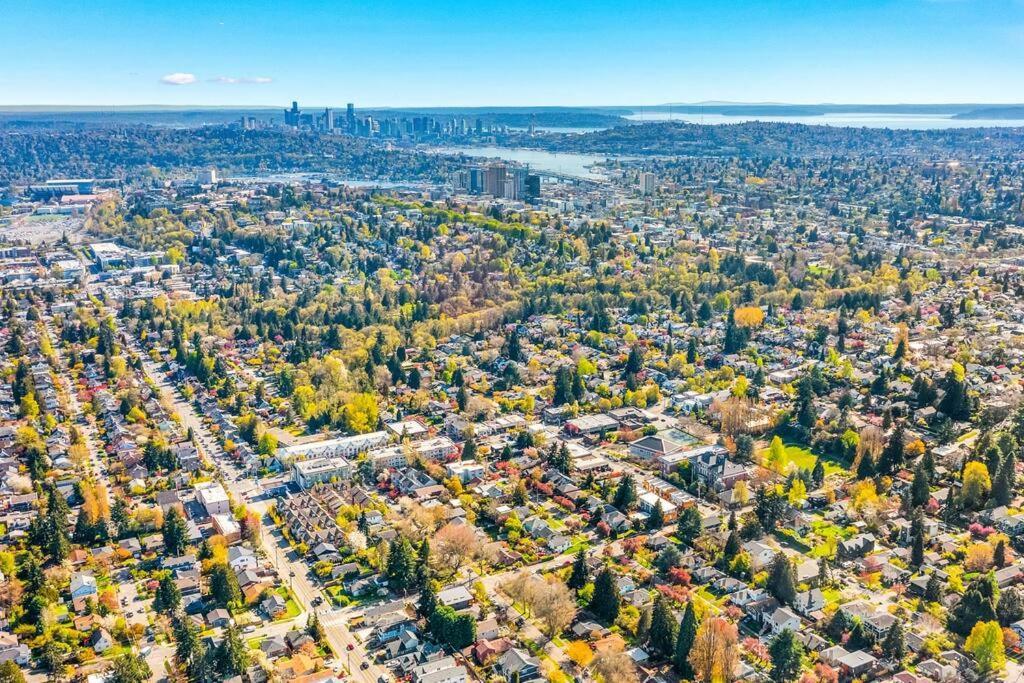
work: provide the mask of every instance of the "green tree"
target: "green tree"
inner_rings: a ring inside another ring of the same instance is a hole
[[[634,504],[637,499],[637,493],[635,483],[631,474],[625,474],[621,479],[616,490],[613,500],[613,505],[621,511],[626,511]]]
[[[589,577],[589,571],[587,566],[585,550],[581,547],[576,553],[567,585],[571,589],[577,591],[581,589],[588,583]]]
[[[227,564],[222,562],[214,565],[211,569],[209,582],[211,596],[220,607],[226,607],[241,600],[242,594],[235,574]]]
[[[886,633],[881,645],[882,651],[886,658],[899,662],[907,655],[907,649],[903,624],[901,620],[896,620]]]
[[[219,646],[218,659],[218,670],[224,677],[229,678],[242,674],[249,667],[250,659],[247,649],[241,638],[237,628],[233,625],[229,625],[224,632],[224,636]]]
[[[790,606],[794,604],[797,590],[796,573],[791,560],[780,551],[775,556],[770,567],[766,588],[772,595],[782,603]]]
[[[700,513],[696,506],[686,506],[678,516],[677,525],[677,536],[679,540],[691,546],[693,541],[701,535],[703,529],[703,525]]]
[[[691,599],[685,609],[682,621],[678,630],[673,657],[673,664],[676,671],[683,679],[692,679],[694,673],[689,658],[696,636],[698,624],[693,602]]]
[[[659,594],[654,604],[648,638],[648,643],[653,652],[665,659],[670,658],[674,652],[676,639],[676,622],[667,598]]]
[[[999,590],[993,574],[990,572],[973,580],[968,586],[962,598],[950,612],[947,626],[953,632],[963,636],[969,634],[978,622],[987,622],[996,620],[996,609],[999,599]]]
[[[897,423],[886,445],[881,454],[877,465],[877,469],[880,474],[891,475],[897,472],[905,466],[905,446],[904,441],[905,435],[905,431],[902,423]]]
[[[178,609],[181,603],[181,593],[170,573],[166,573],[160,578],[153,603],[153,609],[162,613],[171,613]]]
[[[605,567],[595,579],[593,595],[588,606],[591,612],[606,623],[613,624],[618,616],[620,605],[620,597],[618,587],[612,569]]]
[[[769,646],[769,652],[772,662],[771,677],[773,681],[782,682],[795,680],[800,672],[803,653],[803,647],[796,637],[792,630],[787,628],[777,635],[771,642]]]
[[[915,468],[911,491],[911,505],[914,507],[921,507],[927,504],[930,499],[930,478],[922,460]]]
[[[664,513],[660,499],[656,504],[649,517],[646,525],[648,530],[655,531],[660,530],[664,525]]]
[[[162,534],[166,552],[171,556],[181,555],[185,550],[187,546],[187,526],[181,514],[176,507],[172,506],[168,512],[164,520],[162,530]]]
[[[1002,460],[996,474],[992,487],[992,495],[997,505],[1005,506],[1010,504],[1013,497],[1016,483],[1016,459],[1015,452],[1011,449]]]
[[[143,683],[149,679],[152,674],[151,668],[148,665],[143,656],[133,653],[127,653],[117,658],[114,664],[110,680],[114,683]]]
[[[24,674],[19,666],[12,660],[7,660],[0,664],[0,683],[27,683]]]
[[[414,585],[416,576],[416,558],[410,542],[405,537],[393,545],[389,553],[385,570],[385,575],[391,588],[404,592]]]

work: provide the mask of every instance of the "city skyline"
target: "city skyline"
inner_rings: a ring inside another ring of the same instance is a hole
[[[102,0],[87,7],[42,8],[34,2],[8,8],[0,32],[0,62],[14,67],[0,73],[0,105],[117,105],[272,106],[284,101],[361,102],[365,107],[496,106],[652,106],[665,103],[714,101],[810,103],[1007,103],[1020,101],[1024,83],[1024,5],[1018,0],[908,0],[868,0],[835,7],[793,0],[770,4],[734,1],[708,7],[695,3],[655,3],[622,11],[607,3],[481,7],[460,1],[428,6],[402,2],[382,8],[305,1],[282,6],[258,1],[239,10],[228,3],[176,3],[175,7],[141,8],[120,0]]]

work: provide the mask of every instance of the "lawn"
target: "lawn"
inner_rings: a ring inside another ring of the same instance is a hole
[[[281,621],[294,618],[301,614],[301,609],[286,586],[282,586],[275,591],[275,592],[286,600],[286,610],[284,614],[276,619],[274,621]]]
[[[818,457],[806,447],[794,444],[787,444],[785,448],[785,457],[782,469],[784,473],[789,470],[791,465],[800,470],[813,470]],[[836,474],[844,474],[848,471],[841,464],[824,455],[822,459],[825,476]],[[768,448],[760,453],[765,459],[768,455]]]

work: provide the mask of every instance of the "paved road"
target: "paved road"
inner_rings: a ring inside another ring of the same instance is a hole
[[[371,662],[364,648],[347,627],[347,612],[324,607],[314,608],[313,603],[317,597],[326,605],[328,600],[308,576],[309,566],[302,558],[296,557],[279,531],[269,529],[263,519],[268,503],[261,500],[254,502],[253,498],[262,494],[261,486],[244,477],[244,472],[226,456],[192,404],[184,399],[170,383],[157,364],[136,348],[143,361],[143,369],[164,397],[172,403],[183,424],[193,430],[203,456],[215,465],[223,476],[223,483],[232,496],[260,516],[261,543],[275,569],[290,588],[298,604],[305,613],[316,611],[325,631],[327,641],[339,661],[349,669],[352,679],[361,683],[377,683],[381,676],[390,681],[392,677],[387,669]],[[359,667],[364,661],[370,664],[366,670]],[[306,620],[300,619],[298,623],[304,624]]]

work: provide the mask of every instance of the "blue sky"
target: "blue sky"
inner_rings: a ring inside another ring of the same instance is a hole
[[[252,0],[243,3],[214,0],[92,0],[88,2],[8,0],[0,11],[0,104],[284,104],[295,98],[307,106],[355,103],[360,106],[634,105],[715,100],[744,101],[878,103],[913,102],[1024,102],[1024,0],[707,0],[703,2],[680,0],[462,2],[458,0],[383,1]]]

